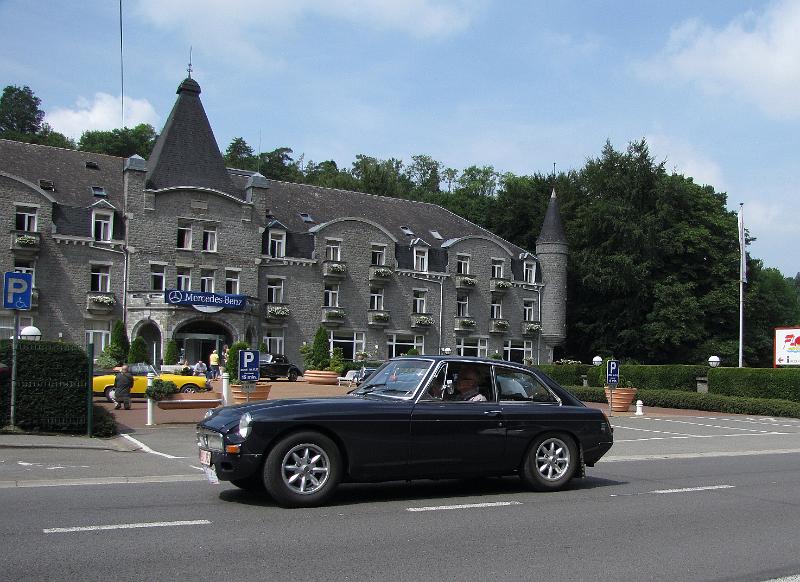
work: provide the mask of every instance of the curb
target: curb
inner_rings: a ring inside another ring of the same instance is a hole
[[[103,441],[97,440],[93,442],[88,442],[88,436],[85,441],[71,442],[65,442],[75,437],[49,437],[42,438],[37,435],[24,434],[22,435],[0,435],[0,449],[15,449],[19,448],[30,449],[39,449],[108,450],[118,452],[134,452],[140,450],[140,447],[134,445],[129,441],[119,436],[108,439]],[[36,442],[21,442],[27,437],[39,437]],[[53,441],[44,439],[58,438],[60,441]]]

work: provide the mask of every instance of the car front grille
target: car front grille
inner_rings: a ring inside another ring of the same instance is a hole
[[[198,447],[213,451],[223,451],[223,434],[206,429],[201,429],[197,431],[197,443]]]

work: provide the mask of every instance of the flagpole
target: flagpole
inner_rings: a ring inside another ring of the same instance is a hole
[[[746,281],[746,253],[745,249],[746,245],[743,212],[743,203],[740,203],[738,220],[740,251],[740,266],[739,289],[739,341],[738,364],[739,369],[743,367],[743,342],[744,320],[744,284]]]

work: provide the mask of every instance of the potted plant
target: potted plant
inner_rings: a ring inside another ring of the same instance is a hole
[[[306,369],[303,375],[308,382],[313,384],[332,385],[338,385],[338,373],[330,370],[331,358],[329,350],[328,333],[326,329],[320,326],[315,334],[313,342],[310,346],[306,343],[300,350],[303,356]]]
[[[606,398],[610,405],[612,412],[627,412],[636,396],[637,390],[630,381],[624,381],[612,390],[608,385],[604,387]]]

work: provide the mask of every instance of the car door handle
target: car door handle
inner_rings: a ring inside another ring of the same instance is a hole
[[[486,410],[485,412],[484,410],[484,415],[493,416],[499,416],[502,414],[502,410]]]

